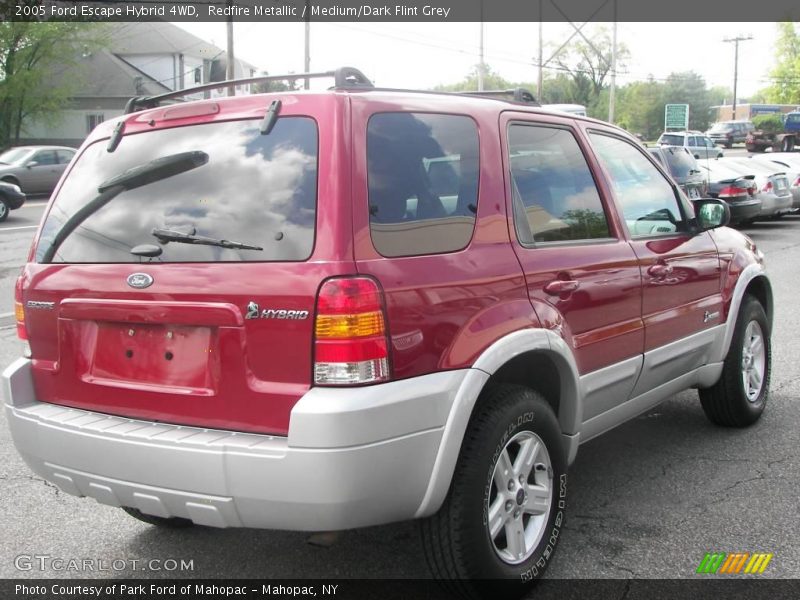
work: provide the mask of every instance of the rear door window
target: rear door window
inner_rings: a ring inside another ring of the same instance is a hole
[[[368,190],[371,238],[376,249],[382,256],[395,257],[452,252],[465,248],[472,236],[477,211],[479,166],[479,148],[477,127],[470,117],[455,115],[396,112],[374,114],[369,121],[367,131]]]
[[[67,220],[98,194],[98,186],[128,170],[157,158],[190,151],[202,151],[208,155],[207,163],[192,170],[123,192],[87,218],[63,241],[52,261],[58,263],[114,263],[139,262],[141,258],[130,253],[134,247],[145,244],[158,245],[163,252],[155,259],[161,262],[297,261],[307,259],[313,250],[316,214],[318,138],[316,122],[307,117],[281,117],[268,135],[260,134],[260,120],[221,122],[172,128],[127,135],[113,153],[106,152],[107,141],[100,141],[86,148],[75,164],[57,196],[44,224],[36,258],[41,260],[57,233]],[[162,244],[153,234],[154,228],[257,246],[262,250],[242,249],[168,241]]]

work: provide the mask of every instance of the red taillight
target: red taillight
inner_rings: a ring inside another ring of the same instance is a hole
[[[744,188],[736,186],[726,186],[719,191],[718,197],[722,199],[739,197],[748,194],[748,193],[752,195],[752,188]]]
[[[17,334],[20,339],[26,342],[28,341],[28,337],[25,322],[25,317],[22,293],[22,277],[19,277],[16,282],[15,286],[14,303]]]
[[[381,291],[374,280],[366,277],[343,277],[330,279],[323,284],[318,294],[315,321],[315,345],[314,382],[318,385],[353,385],[386,381],[389,377],[389,362],[388,345]]]
[[[763,187],[761,192],[768,193],[772,192],[773,188],[773,184],[771,181],[767,181],[767,182]]]
[[[798,175],[798,176],[794,182],[792,183],[792,187],[800,187],[800,175]]]

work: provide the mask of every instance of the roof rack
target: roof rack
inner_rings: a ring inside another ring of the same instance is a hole
[[[332,71],[309,73],[294,73],[282,75],[274,75],[228,80],[210,83],[154,96],[146,96],[132,97],[125,106],[125,115],[141,109],[154,108],[160,105],[161,101],[180,98],[187,95],[227,87],[287,80],[294,81],[305,79],[334,78],[334,89],[373,88],[373,84],[360,70],[350,67],[342,67]]]
[[[459,94],[476,96],[495,97],[501,98],[510,96],[514,101],[522,103],[531,104],[535,106],[541,106],[534,96],[530,91],[523,88],[513,88],[515,89],[500,90],[468,91],[458,92]]]

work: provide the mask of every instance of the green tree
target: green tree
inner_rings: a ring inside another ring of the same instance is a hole
[[[653,140],[663,131],[664,113],[664,83],[655,81],[652,77],[645,81],[633,82],[621,88],[618,93],[616,107],[617,121],[629,131],[643,135],[647,140]]]
[[[487,65],[484,65],[484,90],[504,90],[519,87],[526,87],[531,90],[535,89],[535,86],[519,84],[515,84],[507,80],[497,73]],[[478,78],[480,65],[475,65],[468,75],[460,82],[452,84],[444,84],[435,86],[433,90],[440,91],[458,92],[463,91],[474,91],[478,90]]]
[[[597,104],[602,90],[606,87],[611,72],[612,46],[611,33],[607,27],[600,27],[590,38],[590,43],[582,38],[577,39],[558,51],[553,60],[573,81],[574,102],[590,106]],[[626,63],[630,56],[630,52],[624,43],[618,42],[617,47],[616,68],[618,73],[624,69]]]
[[[673,73],[669,75],[665,83],[663,102],[667,104],[689,104],[689,129],[705,131],[713,119],[710,108],[712,104],[704,78],[700,75],[692,71],[677,73]]]
[[[776,43],[776,65],[771,72],[773,82],[767,91],[767,98],[769,102],[774,103],[793,104],[800,103],[800,34],[795,24],[788,22],[778,23],[778,37]]]
[[[17,142],[25,129],[25,124],[35,119],[52,124],[58,120],[73,91],[80,85],[81,77],[79,61],[82,51],[99,43],[99,37],[94,37],[94,33],[98,31],[93,25],[84,23],[36,22],[2,22],[0,26],[0,148]]]
[[[258,83],[251,85],[252,93],[262,93],[279,92],[294,91],[302,89],[304,80],[301,78],[297,79],[290,79],[274,81],[268,81]],[[266,77],[270,74],[265,71],[258,75]]]

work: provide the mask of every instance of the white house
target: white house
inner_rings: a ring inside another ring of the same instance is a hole
[[[225,79],[227,57],[225,51],[167,22],[131,22],[108,24],[108,42],[103,49],[82,51],[79,61],[86,66],[82,70],[82,86],[65,109],[57,125],[53,126],[42,123],[31,123],[26,126],[22,143],[41,143],[78,146],[92,129],[100,122],[122,114],[126,103],[133,96],[154,95]],[[235,64],[235,78],[254,77],[260,71],[253,65],[237,60]],[[237,93],[249,93],[248,86],[237,88]]]

